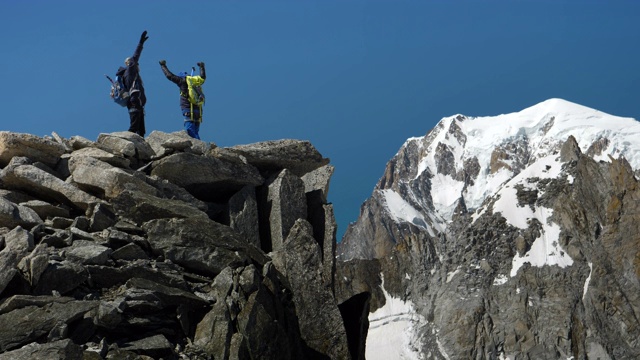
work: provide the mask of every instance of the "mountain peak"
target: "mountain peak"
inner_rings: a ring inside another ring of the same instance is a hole
[[[359,219],[349,226],[338,248],[339,258],[337,278],[349,279],[352,293],[363,292],[363,283],[372,294],[366,358],[382,352],[372,347],[386,341],[401,328],[406,357],[418,358],[427,353],[439,358],[516,358],[640,358],[637,344],[639,323],[633,309],[640,307],[637,295],[640,291],[637,261],[640,240],[638,233],[640,186],[637,179],[640,172],[640,124],[633,119],[614,116],[555,97],[515,113],[486,117],[451,116],[443,119],[424,137],[408,139],[391,161],[371,197],[362,205]],[[608,304],[616,304],[612,313]]]
[[[551,98],[530,107],[526,108],[519,112],[522,115],[531,115],[540,114],[543,116],[547,114],[572,114],[595,113],[600,111],[582,105],[559,98]]]

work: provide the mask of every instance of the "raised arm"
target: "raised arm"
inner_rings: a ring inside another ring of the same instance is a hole
[[[183,80],[182,78],[174,74],[167,68],[165,60],[160,60],[159,63],[164,74],[167,78],[169,80],[175,83],[176,84],[180,85],[181,80]]]
[[[201,76],[203,80],[206,79],[205,64],[202,62],[198,62],[197,65],[199,67],[200,71],[200,78]]]
[[[132,59],[136,62],[134,63],[138,63],[143,47],[144,42],[149,38],[147,35],[147,31],[145,30],[142,34],[140,38],[140,40],[136,48],[132,57]]]

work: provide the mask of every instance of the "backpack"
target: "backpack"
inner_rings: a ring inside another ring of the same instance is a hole
[[[110,96],[115,103],[123,107],[126,107],[130,97],[132,90],[130,93],[126,88],[121,77],[116,75],[115,81],[111,79],[108,75],[105,75],[107,79],[111,82]],[[135,79],[134,81],[134,87],[135,85]]]
[[[204,104],[205,98],[203,91],[201,87],[205,80],[199,76],[186,76],[186,80],[188,88],[188,96],[186,96],[191,104],[200,106]]]

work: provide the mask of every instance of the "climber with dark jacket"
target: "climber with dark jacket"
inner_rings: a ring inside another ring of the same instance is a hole
[[[122,77],[125,88],[129,90],[130,96],[127,106],[130,118],[130,126],[128,131],[136,133],[144,138],[145,133],[144,108],[146,101],[146,97],[143,82],[139,73],[139,60],[143,47],[144,42],[148,39],[147,31],[143,31],[138,44],[132,56],[125,59],[125,67],[120,67],[115,75]]]
[[[202,121],[202,104],[194,104],[189,97],[189,87],[187,81],[188,74],[185,72],[181,72],[177,75],[174,74],[167,68],[165,60],[160,60],[159,63],[163,72],[167,78],[178,86],[180,90],[180,107],[182,115],[184,119],[184,128],[191,137],[199,139],[199,128]],[[205,66],[203,62],[198,62],[197,65],[200,71],[200,75],[195,77],[189,76],[197,85],[202,85],[206,78]]]

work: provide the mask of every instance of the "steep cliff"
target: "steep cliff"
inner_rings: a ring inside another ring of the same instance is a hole
[[[129,132],[101,134],[95,142],[80,137],[64,138],[0,132],[0,359],[160,359],[348,359],[358,346],[349,345],[342,314],[334,295],[335,252],[335,223],[332,205],[326,202],[333,166],[307,141],[283,140],[224,148],[190,138],[183,132],[168,134],[154,131],[146,140]]]

